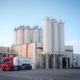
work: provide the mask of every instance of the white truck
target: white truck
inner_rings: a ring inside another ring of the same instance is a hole
[[[11,57],[3,57],[1,63],[1,70],[4,70],[2,71],[7,70],[15,70],[28,69],[26,70],[32,69],[31,62],[31,58],[21,57],[17,57],[19,56],[13,58]]]

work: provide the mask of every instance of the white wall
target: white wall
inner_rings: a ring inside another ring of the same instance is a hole
[[[39,56],[43,49],[42,48],[43,44],[42,46],[42,43],[31,43],[27,45],[29,46],[28,53],[29,55],[28,58],[29,56],[32,60],[32,66],[33,70],[34,68],[38,68],[36,67],[41,65],[39,65],[40,63],[40,57]]]
[[[64,55],[70,58],[70,67],[72,67],[73,61],[73,46],[65,46],[65,54]]]
[[[32,61],[31,62],[33,70],[36,66],[36,43],[32,43],[30,44],[29,45],[28,54],[30,55],[27,57],[31,58]]]
[[[74,64],[74,67],[80,67],[80,54],[74,54],[74,62],[73,60]],[[76,64],[77,61],[77,66]]]
[[[26,57],[26,44],[22,45],[14,46],[13,48],[15,52],[15,54],[17,54],[19,56]]]
[[[40,55],[42,51],[43,53],[43,44],[41,43],[37,43],[37,55],[36,53],[37,58],[36,56],[37,61],[36,64],[37,62],[37,67],[40,68]]]
[[[73,50],[73,46],[65,46],[65,50]]]

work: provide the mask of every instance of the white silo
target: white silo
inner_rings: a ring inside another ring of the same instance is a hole
[[[41,42],[42,44],[43,40],[43,29],[39,29],[39,42]]]
[[[38,26],[34,26],[32,30],[32,42],[39,42],[39,31]]]
[[[19,26],[16,30],[16,45],[18,45],[18,32]]]
[[[43,22],[43,52],[52,52],[52,32],[51,19],[50,21],[49,17],[45,17],[45,20]]]
[[[59,53],[57,52],[59,51],[58,44],[58,22],[54,19],[52,19],[52,39],[53,37],[52,42],[52,44],[53,48],[52,46],[53,52]]]
[[[24,28],[24,43],[30,43],[31,41],[31,33],[30,26],[28,26]]]
[[[65,52],[64,39],[64,22],[63,24],[61,20],[59,20],[58,23],[58,33],[59,39],[58,37],[59,43],[59,51],[60,53],[64,53]]]
[[[15,27],[14,32],[14,45],[17,45],[17,31]]]
[[[18,45],[23,44],[23,27],[21,25],[18,29]]]

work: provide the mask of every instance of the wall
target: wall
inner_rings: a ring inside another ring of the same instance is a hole
[[[65,46],[65,54],[64,55],[70,58],[70,67],[72,67],[73,63],[73,46]]]
[[[40,54],[43,50],[42,46],[44,45],[41,43],[30,43],[32,44],[28,44],[28,58],[29,56],[32,60],[32,68],[34,69],[35,68],[39,68],[40,66]]]
[[[13,52],[19,56],[27,57],[26,56],[26,44],[22,45],[14,46],[13,49],[15,52]]]
[[[74,54],[73,63],[74,61],[74,67],[80,67],[80,54]]]
[[[0,47],[0,52],[4,53],[8,53],[9,51],[9,47]]]
[[[43,53],[43,44],[41,43],[37,43],[37,52],[36,56],[37,62],[36,61],[37,68],[40,68],[40,55],[42,51]]]
[[[31,62],[33,70],[36,66],[36,43],[32,43],[28,45],[29,49],[28,47],[28,57],[31,58],[32,61]]]

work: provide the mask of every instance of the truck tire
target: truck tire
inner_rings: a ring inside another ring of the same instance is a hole
[[[13,67],[11,67],[10,71],[13,71]]]
[[[28,66],[26,68],[28,71]]]
[[[18,71],[22,70],[21,69],[19,65],[18,67]]]
[[[32,65],[30,68],[31,71],[32,67]]]

